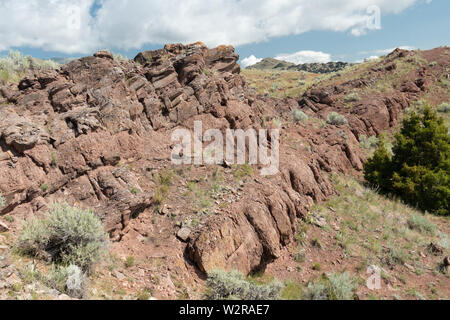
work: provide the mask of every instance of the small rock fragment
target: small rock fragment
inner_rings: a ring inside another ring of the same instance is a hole
[[[0,232],[5,232],[9,231],[9,227],[4,223],[0,221]]]
[[[161,208],[159,212],[160,214],[160,215],[164,216],[169,214],[170,212],[171,207],[170,206],[166,204],[167,205],[165,205]]]
[[[94,54],[94,56],[100,58],[104,58],[112,60],[114,60],[114,58],[112,54],[108,51],[104,50],[100,51],[99,51]]]
[[[415,269],[414,267],[406,263],[403,265],[408,269],[412,271],[416,270]]]
[[[314,225],[315,225],[322,228],[323,227],[326,225],[326,219],[322,217],[320,217],[315,219],[314,220]]]
[[[438,245],[432,242],[428,246],[428,251],[436,255],[440,255],[443,254],[443,249]]]
[[[190,237],[191,231],[189,228],[185,227],[184,227],[180,229],[177,234],[177,239],[178,237],[181,241],[186,242],[188,241]]]
[[[116,278],[120,280],[124,280],[125,279],[125,275],[120,272],[116,270],[113,273],[113,274]]]

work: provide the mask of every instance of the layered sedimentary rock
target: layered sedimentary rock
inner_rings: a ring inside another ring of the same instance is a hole
[[[127,159],[140,159],[150,170],[161,153],[169,160],[172,130],[180,127],[192,129],[194,120],[202,120],[204,129],[235,129],[262,128],[266,119],[290,115],[293,109],[300,108],[323,119],[330,110],[336,110],[346,115],[350,126],[328,126],[324,128],[311,125],[291,126],[282,132],[280,151],[280,174],[270,178],[258,177],[246,186],[244,198],[230,207],[229,214],[211,217],[204,227],[190,235],[186,254],[203,272],[214,268],[237,269],[247,272],[258,269],[279,256],[281,249],[293,240],[297,226],[297,219],[304,217],[314,202],[324,200],[335,192],[329,180],[329,173],[361,170],[364,157],[357,143],[361,134],[377,134],[396,123],[400,111],[408,105],[410,87],[386,96],[374,96],[348,112],[336,97],[364,83],[351,83],[331,88],[314,88],[298,99],[279,100],[255,95],[239,74],[238,56],[230,45],[209,49],[201,43],[188,45],[174,44],[159,50],[140,53],[133,61],[117,61],[106,51],[68,63],[58,70],[41,72],[28,76],[18,84],[1,87],[3,99],[0,108],[0,190],[7,200],[0,214],[21,214],[25,216],[45,210],[51,201],[61,200],[91,208],[101,217],[114,240],[120,240],[122,231],[131,219],[152,206],[154,185],[145,182],[146,174],[123,165]],[[299,149],[289,147],[288,136],[302,142]]]

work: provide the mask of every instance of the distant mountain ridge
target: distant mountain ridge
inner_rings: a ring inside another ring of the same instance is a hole
[[[315,63],[296,64],[272,58],[266,58],[261,61],[251,66],[247,67],[247,69],[260,70],[274,70],[303,71],[322,74],[334,72],[342,70],[348,66],[354,65],[352,63],[342,62]]]
[[[58,57],[55,57],[48,59],[51,60],[59,64],[63,65],[75,60],[79,59],[74,57],[62,58]]]

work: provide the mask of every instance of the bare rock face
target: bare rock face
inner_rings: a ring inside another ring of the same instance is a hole
[[[7,145],[17,152],[21,153],[25,150],[33,148],[37,144],[44,143],[50,139],[44,129],[36,125],[27,118],[19,117],[17,114],[1,111],[0,116],[2,119],[0,126],[1,137]]]
[[[336,110],[346,115],[350,126],[318,128],[308,124],[287,128],[285,134],[304,142],[302,149],[293,150],[282,136],[280,148],[280,173],[274,177],[256,179],[246,186],[245,197],[232,205],[227,215],[211,217],[202,228],[180,236],[187,243],[187,255],[204,272],[215,268],[236,269],[247,272],[261,268],[279,256],[282,248],[294,240],[298,218],[304,218],[313,202],[324,200],[335,192],[328,178],[329,173],[362,170],[364,156],[359,147],[358,139],[361,134],[377,134],[396,123],[400,111],[408,105],[408,92],[396,92],[384,97],[374,97],[349,111],[335,98],[352,88],[366,85],[365,80],[348,83],[340,87],[316,88],[307,92],[298,102],[293,99],[280,100],[255,95],[239,74],[238,56],[229,45],[209,50],[202,42],[189,45],[175,44],[167,45],[161,50],[142,52],[132,61],[116,61],[109,52],[103,52],[68,63],[58,70],[41,72],[26,77],[16,87],[6,86],[0,89],[10,104],[0,105],[0,192],[6,197],[6,205],[0,213],[41,212],[54,200],[63,200],[93,209],[101,217],[114,240],[120,241],[128,222],[152,206],[155,185],[146,182],[148,171],[133,170],[133,163],[139,161],[150,169],[157,166],[157,157],[170,159],[171,133],[174,128],[193,128],[194,119],[203,121],[203,129],[261,129],[266,115],[273,118],[292,113],[293,109],[300,107],[325,119],[328,112]]]
[[[164,49],[139,54],[134,62],[116,61],[110,52],[101,51],[63,66],[60,70],[39,72],[28,76],[19,82],[18,87],[8,86],[1,88],[2,95],[7,98],[10,104],[0,106],[0,190],[7,201],[2,213],[11,213],[38,198],[49,199],[60,198],[92,208],[103,218],[107,229],[119,240],[121,231],[132,217],[136,216],[152,204],[153,189],[142,190],[139,186],[140,173],[135,173],[119,163],[130,159],[151,158],[152,147],[162,150],[161,146],[152,146],[152,137],[157,130],[165,130],[187,124],[193,117],[212,114],[225,118],[227,112],[232,112],[234,126],[251,125],[248,102],[244,96],[245,82],[239,75],[238,57],[232,47],[224,46],[210,50],[200,42],[187,46],[179,44],[167,45]],[[229,126],[227,120],[219,126]],[[227,111],[227,104],[234,106]]]
[[[291,159],[291,164],[285,164],[288,168],[281,175],[281,185],[254,183],[247,187],[246,192],[249,196],[232,206],[230,215],[224,218],[210,220],[206,226],[196,234],[188,247],[191,259],[195,261],[201,270],[206,271],[214,269],[237,269],[247,273],[256,270],[262,269],[268,263],[279,257],[281,248],[292,242],[297,228],[297,218],[305,218],[309,207],[316,201],[323,200],[334,192],[329,182],[320,172],[318,167],[310,166],[298,160]],[[319,187],[320,181],[324,184]]]
[[[186,242],[188,241],[190,237],[191,231],[189,228],[185,227],[184,227],[180,229],[177,234],[178,239],[179,239],[184,242]]]

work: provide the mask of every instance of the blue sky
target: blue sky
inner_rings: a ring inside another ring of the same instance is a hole
[[[131,58],[141,51],[161,48],[164,43],[202,41],[211,46],[223,43],[234,45],[242,60],[254,56],[246,62],[268,57],[284,57],[292,62],[333,61],[359,61],[365,58],[382,55],[389,49],[399,47],[427,49],[450,44],[450,1],[446,0],[344,0],[340,1],[326,0],[284,0],[279,2],[260,0],[213,0],[202,2],[194,0],[169,0],[164,2],[149,0],[57,0],[53,2],[42,0],[29,0],[29,5],[18,5],[16,0],[0,0],[0,55],[6,54],[9,49],[15,49],[39,58],[62,57],[77,57],[90,54],[99,49],[107,48]],[[365,28],[366,8],[373,4],[381,9],[381,29]]]
[[[294,36],[287,36],[256,44],[238,46],[238,51],[243,58],[253,54],[258,57],[274,57],[281,52],[290,53],[305,50],[321,51],[331,54],[333,60],[356,61],[373,56],[385,54],[378,51],[402,46],[416,48],[425,50],[445,45],[450,45],[450,0],[433,0],[430,4],[420,3],[409,8],[398,14],[393,14],[382,16],[381,25],[382,30],[371,30],[365,35],[356,37],[348,32],[314,31]]]

